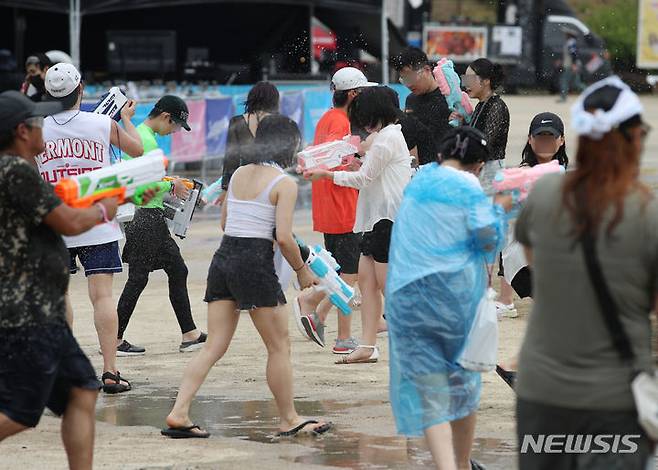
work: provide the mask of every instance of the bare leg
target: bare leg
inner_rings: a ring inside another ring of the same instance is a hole
[[[292,365],[290,359],[290,342],[288,332],[288,320],[287,309],[283,307],[275,308],[259,308],[250,312],[251,318],[267,349],[268,356],[266,374],[268,385],[274,397],[280,417],[280,431],[287,431],[303,422],[295,410],[293,395],[293,388]],[[307,425],[306,430],[311,430],[321,426],[325,423]]]
[[[98,391],[94,390],[89,390],[73,387],[70,393],[70,400],[62,418],[61,429],[62,438],[67,455],[70,470],[92,470],[95,426],[95,407]]]
[[[21,432],[29,428],[14,421],[4,414],[0,413],[0,442],[6,438]]]
[[[509,305],[513,303],[513,299],[514,291],[510,284],[505,280],[502,276],[500,279],[500,290],[499,301],[505,305]]]
[[[325,299],[326,295],[323,291],[313,290],[301,294],[298,298],[301,309],[302,315],[308,315],[317,310],[319,305],[323,299]],[[327,300],[328,306],[323,307],[324,316],[321,318],[323,322],[326,317],[331,306],[331,305]],[[317,312],[319,314],[321,313]]]
[[[470,457],[474,438],[476,422],[476,412],[462,419],[450,422],[453,436],[453,443],[455,455],[459,470],[471,470]]]
[[[440,470],[456,470],[457,468],[454,450],[453,448],[451,427],[449,423],[442,423],[425,429],[425,437],[427,442],[437,469]]]
[[[172,428],[177,428],[189,426],[193,424],[189,416],[189,410],[195,395],[213,366],[227,351],[233,336],[239,320],[239,313],[235,311],[236,307],[235,301],[216,301],[208,304],[208,338],[202,349],[188,364],[184,372],[180,389],[173,408],[166,419],[167,425]]]
[[[113,298],[112,291],[113,274],[96,274],[88,276],[88,285],[89,297],[92,303],[94,311],[94,321],[103,357],[103,372],[110,372],[114,374],[117,372],[116,363],[117,333],[118,335],[118,316],[116,308],[116,303]]]
[[[500,364],[500,367],[507,371],[517,371],[518,369],[518,356],[515,356],[508,361]]]
[[[362,320],[362,345],[376,346],[377,325],[383,310],[383,303],[382,292],[379,287],[377,277],[375,263],[372,257],[361,255],[359,263],[359,270],[358,281],[362,296],[361,314]],[[369,348],[358,348],[353,352],[347,356],[346,361],[362,359],[367,359],[374,351]]]
[[[73,310],[68,291],[67,292],[65,297],[66,307],[66,320],[70,328],[73,329]]]

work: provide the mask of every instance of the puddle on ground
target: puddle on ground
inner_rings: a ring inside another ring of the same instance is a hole
[[[272,400],[234,401],[200,395],[193,401],[192,412],[195,423],[208,430],[215,437],[235,438],[264,443],[291,442],[308,448],[310,452],[291,460],[297,463],[321,465],[357,469],[400,469],[411,470],[431,468],[433,464],[431,455],[423,439],[411,439],[395,436],[374,436],[351,431],[337,430],[320,437],[300,437],[293,439],[279,439],[275,437],[278,420],[276,408]],[[165,418],[174,403],[176,391],[169,389],[151,389],[148,396],[141,394],[126,394],[118,396],[103,396],[99,398],[97,418],[102,421],[121,426],[137,426],[146,425],[163,428]],[[475,439],[473,457],[491,470],[516,468],[515,443],[498,439]],[[352,409],[362,406],[383,405],[383,401],[371,400],[354,403],[334,401],[313,401],[297,396],[295,400],[296,409],[302,416],[321,417],[331,420],[333,416],[346,414]]]

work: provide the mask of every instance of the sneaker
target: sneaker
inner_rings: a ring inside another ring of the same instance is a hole
[[[315,312],[309,315],[305,315],[301,316],[300,321],[303,328],[306,337],[320,346],[323,347],[325,346],[324,337],[324,331],[325,325],[320,322],[318,315]]]
[[[207,341],[207,334],[202,332],[201,332],[199,337],[195,340],[190,341],[182,342],[179,347],[179,352],[192,352],[202,348],[203,344]]]
[[[117,351],[116,356],[119,357],[123,357],[143,355],[145,354],[145,348],[139,346],[133,345],[124,339],[121,344],[117,347]]]
[[[359,342],[355,338],[351,337],[347,339],[337,339],[333,348],[332,351],[335,354],[349,354],[358,348]]]
[[[518,318],[518,312],[513,303],[507,305],[497,301],[495,302],[498,319],[499,318],[503,317],[508,318]]]

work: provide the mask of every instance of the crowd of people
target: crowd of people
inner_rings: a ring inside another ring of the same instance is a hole
[[[425,437],[437,469],[483,469],[471,456],[481,392],[481,372],[461,365],[461,357],[497,263],[501,288],[495,307],[498,316],[517,316],[513,295],[535,299],[520,356],[498,365],[497,371],[517,392],[517,426],[519,443],[528,435],[573,434],[638,436],[636,453],[519,453],[520,469],[645,468],[654,444],[639,422],[631,388],[632,372],[652,370],[649,314],[654,304],[658,213],[651,193],[638,179],[642,143],[648,132],[639,98],[615,76],[586,88],[571,112],[574,131],[579,137],[574,170],[542,178],[521,205],[511,194],[496,193],[492,180],[505,165],[510,115],[500,91],[505,78],[501,67],[484,58],[473,61],[462,77],[463,88],[477,104],[470,117],[451,110],[432,73],[433,64],[421,50],[409,47],[391,61],[410,92],[402,111],[396,91],[369,81],[359,69],[345,66],[332,76],[333,107],[321,117],[315,131],[314,145],[360,136],[357,153],[334,169],[316,168],[302,172],[312,183],[312,223],[340,267],[340,278],[361,291],[361,338],[355,338],[350,316],[340,314],[332,349],[338,366],[379,362],[378,332],[388,330],[391,408],[399,434]],[[210,435],[189,416],[194,397],[215,363],[227,352],[243,310],[247,311],[267,351],[266,379],[279,414],[278,436],[329,433],[333,424],[320,417],[300,417],[295,408],[288,322],[291,311],[303,337],[324,348],[325,328],[333,305],[305,260],[292,229],[298,182],[288,173],[302,144],[298,125],[279,113],[279,92],[271,82],[256,83],[247,97],[245,112],[230,121],[220,200],[222,238],[209,266],[204,300],[208,306],[207,334],[196,328],[187,291],[188,268],[165,222],[162,193],[149,192],[130,223],[122,228],[116,220],[117,199],[105,199],[87,209],[73,209],[56,198],[52,186],[62,179],[112,165],[113,146],[124,152],[118,159],[145,158],[158,147],[155,137],[189,129],[186,102],[170,94],[161,98],[143,123],[134,126],[132,101],[121,112],[121,125],[106,116],[79,110],[85,86],[76,67],[36,55],[31,65],[31,99],[27,98],[28,88],[0,93],[0,335],[0,440],[36,425],[45,407],[62,416],[62,435],[71,468],[92,468],[96,393],[128,393],[133,385],[116,368],[116,356],[143,355],[146,350],[123,339],[130,319],[151,272],[163,269],[168,276],[170,300],[182,333],[180,352],[200,350],[188,363],[162,435],[173,438],[205,438]],[[73,314],[68,294],[68,278],[78,270],[78,259],[84,269],[103,361],[100,380],[72,334]],[[521,166],[531,167],[555,160],[566,169],[565,126],[558,115],[542,111],[531,120]],[[619,308],[617,314],[631,344],[633,363],[621,359],[600,298],[603,289]],[[117,304],[112,295],[113,275],[122,271],[123,262],[129,266],[128,279]],[[284,265],[296,276],[301,293],[287,305]],[[170,197],[185,199],[190,195],[182,179],[171,180]],[[74,151],[74,138],[94,149],[93,155]],[[122,255],[118,242],[126,236]]]

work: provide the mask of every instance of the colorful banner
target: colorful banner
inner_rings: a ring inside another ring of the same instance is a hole
[[[186,102],[189,110],[188,124],[192,128],[189,132],[183,129],[172,136],[171,155],[172,160],[179,162],[189,162],[202,160],[206,155],[206,100],[191,100]]]
[[[280,113],[287,116],[296,123],[303,136],[304,124],[304,117],[303,113],[304,107],[304,97],[303,92],[299,91],[295,92],[285,92],[281,95],[280,104]]]
[[[637,66],[641,68],[658,68],[658,1],[654,0],[638,0],[639,16],[638,27],[637,50]]]
[[[229,122],[234,113],[234,106],[232,97],[227,97],[223,98],[206,100],[206,136],[207,156],[219,156],[223,155],[225,151]]]

